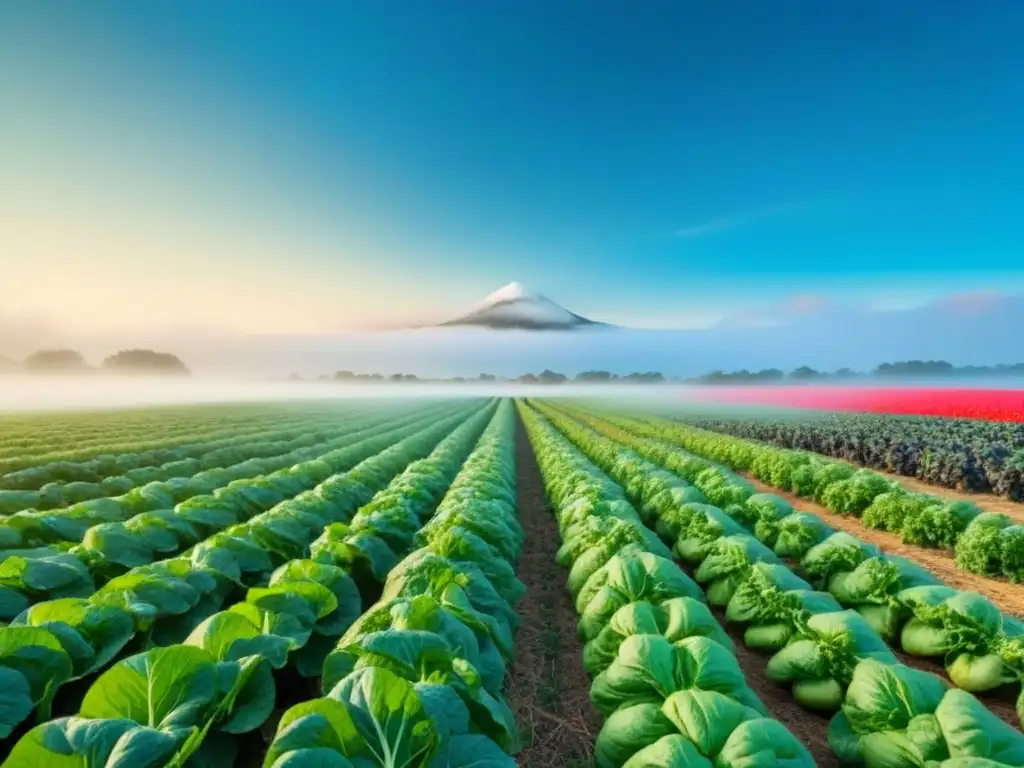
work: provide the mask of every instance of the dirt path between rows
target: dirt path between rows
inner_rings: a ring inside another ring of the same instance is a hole
[[[530,768],[587,768],[593,765],[593,746],[601,725],[600,715],[591,706],[589,697],[590,679],[582,665],[582,644],[576,632],[577,619],[571,595],[564,585],[568,574],[555,560],[560,541],[554,517],[548,509],[538,465],[521,420],[517,420],[516,449],[517,475],[517,513],[525,532],[524,550],[517,564],[518,576],[526,586],[526,595],[517,608],[522,621],[515,639],[515,660],[510,670],[508,698],[526,745],[517,757],[518,765]]]
[[[947,550],[931,549],[903,543],[896,534],[866,528],[858,518],[840,516],[830,511],[826,507],[772,487],[758,480],[749,473],[740,473],[760,491],[770,493],[785,499],[796,509],[817,515],[835,529],[845,531],[864,541],[872,543],[886,552],[913,559],[950,586],[961,590],[974,591],[986,596],[1005,613],[1024,618],[1024,585],[1014,585],[1005,579],[982,576],[956,568],[953,553]]]

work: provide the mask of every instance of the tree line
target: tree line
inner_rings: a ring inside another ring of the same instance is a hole
[[[98,368],[105,371],[122,372],[139,372],[190,375],[188,367],[174,354],[145,349],[129,349],[120,351],[103,359]],[[70,349],[47,349],[34,352],[19,363],[7,358],[0,358],[0,367],[8,371],[19,370],[36,373],[69,373],[95,371],[97,368],[91,365],[80,352]]]
[[[482,373],[475,377],[422,378],[412,374],[399,373],[387,375],[378,373],[365,374],[345,370],[318,377],[319,381],[334,381],[348,383],[392,383],[409,382],[446,383],[495,382],[537,384],[560,384],[569,382],[588,383],[596,382],[653,383],[669,381],[661,372],[637,372],[621,375],[607,371],[587,371],[579,373],[572,377],[545,368],[541,373],[525,373],[519,376],[508,378],[486,373]],[[297,374],[290,374],[289,380],[305,380]]]
[[[872,378],[891,379],[953,378],[957,377],[970,378],[1012,376],[1024,376],[1024,363],[1008,364],[999,364],[992,366],[956,366],[945,360],[910,360],[881,364],[868,372],[858,372],[848,368],[842,368],[832,372],[820,371],[808,366],[802,366],[787,373],[780,369],[772,368],[755,371],[743,370],[730,372],[716,371],[688,380],[693,383],[706,384],[767,384],[788,381],[800,382]]]
[[[777,367],[752,371],[744,369],[730,372],[718,370],[688,379],[669,378],[660,372],[636,372],[622,375],[603,370],[587,370],[571,376],[547,369],[537,373],[525,373],[517,377],[505,378],[483,372],[476,377],[459,377],[432,379],[401,373],[386,375],[377,373],[363,374],[340,370],[332,376],[320,376],[320,381],[331,380],[356,383],[432,382],[437,383],[496,382],[551,385],[570,383],[658,383],[670,382],[709,385],[800,383],[853,380],[870,378],[889,379],[912,379],[950,377],[1024,376],[1024,363],[983,366],[956,366],[946,361],[929,361],[911,360],[880,364],[869,372],[859,372],[847,367],[832,371],[823,371],[804,365],[787,372]],[[294,374],[290,378],[297,381],[303,378]]]

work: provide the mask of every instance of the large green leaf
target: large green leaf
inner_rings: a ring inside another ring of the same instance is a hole
[[[259,656],[251,656],[240,661],[225,661],[217,664],[218,730],[233,734],[247,733],[260,727],[269,717],[275,706],[276,687],[271,665]]]
[[[148,768],[164,768],[184,745],[191,732],[187,729],[154,730],[127,719],[95,720],[78,717],[70,717],[54,720],[34,728],[17,742],[4,764],[8,768]]]
[[[352,758],[366,751],[366,744],[345,704],[333,698],[320,698],[303,702],[288,709],[281,717],[275,737],[266,754],[264,765],[268,767],[284,765],[296,766],[343,765],[324,753],[329,752],[344,758]]]
[[[217,664],[207,650],[189,645],[177,645],[164,648],[159,648],[130,657],[120,662],[99,677],[85,695],[81,708],[81,716],[90,718],[127,719],[148,727],[161,729],[202,725],[211,714],[217,691]]]
[[[55,635],[44,629],[34,627],[12,626],[0,629],[0,667],[19,675],[25,680],[31,700],[42,718],[48,717],[51,702],[59,686],[69,679],[73,672],[72,661]],[[24,711],[25,688],[17,683],[9,706],[12,717]],[[0,737],[7,737],[21,720],[0,720]]]
[[[482,735],[474,734],[456,736],[445,741],[440,749],[429,762],[428,768],[511,768],[517,764],[515,760],[507,754],[490,739]]]
[[[344,703],[375,764],[384,768],[398,768],[414,764],[428,756],[437,745],[436,728],[412,683],[402,679],[386,669],[367,668],[358,670],[345,678],[331,691],[330,697]]]
[[[335,598],[335,607],[325,614],[321,614],[313,628],[314,632],[329,636],[341,636],[363,612],[361,595],[356,584],[346,571],[340,567],[309,560],[291,560],[272,574],[269,582],[271,587],[278,586],[300,581],[310,581],[326,587],[332,592]]]
[[[74,676],[81,677],[102,668],[121,651],[134,634],[135,628],[131,612],[113,605],[96,604],[88,600],[77,597],[43,602],[31,607],[19,622],[46,629],[57,636],[74,663]]]
[[[217,661],[238,661],[247,656],[258,655],[264,658],[276,669],[280,669],[287,663],[289,651],[294,647],[294,643],[290,638],[279,635],[265,633],[242,613],[234,611],[221,611],[203,621],[185,640],[185,644],[201,647],[209,651]]]

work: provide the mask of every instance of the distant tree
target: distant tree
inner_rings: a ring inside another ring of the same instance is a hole
[[[120,351],[106,358],[102,364],[103,369],[118,371],[164,373],[180,375],[189,375],[190,371],[178,357],[170,353],[164,353],[146,349],[131,349]]]
[[[25,369],[33,371],[70,371],[85,370],[88,366],[83,356],[77,351],[66,349],[54,349],[52,350],[41,350],[32,354],[24,360],[23,365]]]
[[[575,381],[580,382],[607,382],[613,380],[613,374],[607,371],[599,370],[595,370],[593,371],[586,371],[578,373],[574,378]]]
[[[338,371],[334,373],[334,380],[352,380],[357,378],[355,374],[351,371]]]
[[[400,382],[405,380],[405,376],[401,373],[390,375],[389,380],[392,381]]]
[[[521,383],[534,384],[539,382],[537,376],[531,373],[527,373],[518,377],[516,380]]]
[[[289,381],[297,382],[301,381],[305,381],[304,377],[298,374],[293,372],[287,377]]]
[[[789,375],[790,378],[796,380],[810,380],[819,378],[823,375],[816,370],[807,366],[802,366],[792,371]]]
[[[478,378],[479,381],[484,381],[491,382],[496,381],[496,376],[491,374],[481,373]]]
[[[833,375],[835,378],[844,379],[855,378],[858,374],[854,371],[848,367],[844,367],[837,370]]]
[[[559,384],[567,381],[567,377],[563,374],[546,369],[537,377],[540,383],[549,384]]]
[[[892,363],[884,363],[875,368],[874,374],[881,376],[912,377],[925,377],[949,375],[955,371],[954,367],[951,363],[941,360],[927,361],[911,360]]]
[[[627,381],[641,383],[652,383],[665,381],[664,375],[659,372],[645,372],[647,373],[633,372],[622,378]]]

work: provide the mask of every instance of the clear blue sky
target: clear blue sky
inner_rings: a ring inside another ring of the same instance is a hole
[[[115,324],[144,313],[153,323],[188,323],[253,330],[315,330],[449,313],[510,280],[525,281],[578,312],[638,325],[685,324],[802,294],[895,307],[958,291],[1020,291],[1024,283],[1024,2],[1014,0],[918,2],[815,0],[725,2],[561,0],[406,0],[241,3],[216,0],[81,3],[34,0],[0,8],[0,197],[15,201],[0,218],[0,253],[24,266],[0,293],[0,311]],[[57,269],[69,277],[62,287],[42,282]],[[197,305],[184,312],[181,298],[187,290]]]

